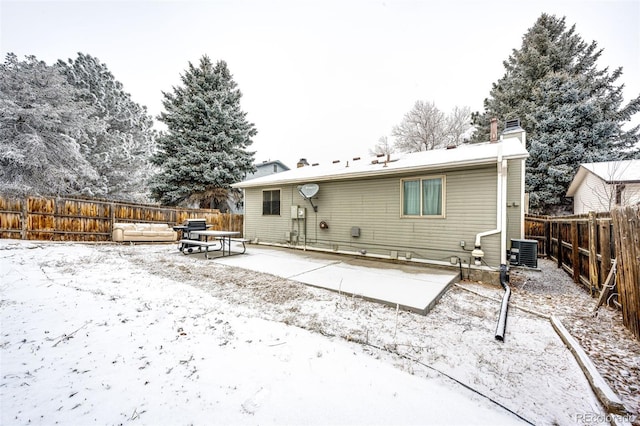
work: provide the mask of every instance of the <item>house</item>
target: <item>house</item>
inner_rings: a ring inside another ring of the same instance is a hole
[[[524,180],[526,152],[526,133],[517,123],[504,131],[499,141],[464,145],[453,148],[375,158],[366,160],[357,158],[332,164],[300,167],[289,171],[238,183],[233,186],[244,190],[245,204],[244,236],[258,243],[359,255],[369,257],[440,265],[469,264],[473,270],[494,270],[506,262],[510,239],[522,239],[524,231]]]
[[[247,176],[245,180],[253,179],[277,173],[290,170],[291,169],[278,160],[273,161],[263,161],[262,163],[254,164],[255,167],[257,171]]]
[[[256,171],[250,174],[248,174],[245,180],[253,179],[289,170],[289,168],[279,160],[273,161],[263,161],[262,163],[254,164]],[[243,214],[244,206],[243,208],[244,203],[242,194],[237,191],[230,191],[228,203],[230,212],[236,214]]]
[[[640,160],[624,160],[622,161],[615,161],[581,164],[567,191],[567,197],[573,197],[573,208],[574,214],[581,214],[591,212],[608,212],[616,206],[626,206],[640,203]]]

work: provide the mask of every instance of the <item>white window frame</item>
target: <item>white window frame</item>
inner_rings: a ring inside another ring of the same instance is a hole
[[[426,175],[422,176],[418,176],[408,177],[400,179],[400,212],[401,218],[405,218],[414,219],[418,218],[437,219],[446,218],[446,175]],[[441,214],[435,215],[427,215],[423,214],[423,190],[422,186],[424,180],[429,180],[431,179],[441,179],[442,190],[441,195]],[[420,197],[420,214],[414,215],[408,215],[404,214],[404,199],[405,195],[404,188],[404,183],[408,181],[419,181],[420,185],[419,193]]]

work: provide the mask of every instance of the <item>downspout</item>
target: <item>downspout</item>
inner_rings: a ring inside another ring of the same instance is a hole
[[[507,312],[508,308],[508,303],[510,296],[511,291],[508,282],[509,280],[507,272],[507,264],[501,264],[500,269],[500,282],[505,291],[502,301],[500,314],[498,320],[497,326],[495,334],[495,339],[500,341],[504,341],[504,337],[506,325]]]
[[[497,190],[496,211],[497,215],[496,220],[496,229],[486,231],[476,234],[474,248],[471,254],[474,259],[474,263],[478,266],[482,265],[482,260],[484,253],[481,248],[481,238],[502,232],[502,230],[506,228],[506,181],[507,161],[503,159],[502,152],[502,146],[498,145],[497,172]],[[500,251],[501,249],[501,264],[506,264],[506,234],[502,233]]]
[[[482,258],[485,255],[481,249],[481,238],[501,232],[500,245],[500,284],[504,288],[505,292],[502,300],[501,309],[495,334],[495,340],[504,341],[509,298],[511,291],[508,282],[506,244],[506,223],[507,219],[506,209],[508,161],[502,157],[502,146],[498,146],[497,173],[497,220],[496,229],[476,234],[475,247],[471,255],[475,257],[476,265],[481,264]]]
[[[242,187],[243,212],[243,221],[242,238],[245,238],[247,234],[246,228],[247,224],[246,218],[247,206],[247,200],[246,189]]]
[[[501,240],[501,249],[500,282],[505,291],[502,301],[500,314],[495,335],[495,340],[504,341],[504,336],[505,332],[508,307],[508,303],[511,291],[508,283],[509,279],[506,258],[506,233],[505,231]],[[524,192],[523,188],[525,180],[525,170],[526,160],[521,160],[521,178],[520,185],[522,186],[520,190],[520,229],[521,235],[524,235]],[[505,204],[503,214],[503,228],[506,232],[506,203]],[[521,142],[526,148],[526,133],[522,132]],[[504,190],[504,200],[506,201],[506,188]],[[506,179],[505,186],[506,187]]]
[[[509,279],[506,255],[506,242],[507,214],[506,210],[507,188],[507,160],[502,160],[503,162],[502,166],[503,178],[502,190],[503,208],[501,215],[502,217],[502,227],[503,231],[501,237],[501,254],[500,277],[500,285],[504,288],[505,292],[502,299],[500,315],[499,317],[495,335],[495,340],[504,341],[504,337],[505,331],[508,306],[511,291],[508,283]]]

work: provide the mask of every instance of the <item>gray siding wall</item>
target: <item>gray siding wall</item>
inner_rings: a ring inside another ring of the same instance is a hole
[[[453,256],[459,256],[468,261],[473,248],[476,233],[496,229],[497,168],[494,166],[434,173],[355,180],[319,182],[320,190],[313,202],[319,209],[315,214],[309,202],[298,194],[296,185],[245,189],[245,237],[271,243],[286,243],[285,232],[296,231],[299,236],[298,245],[303,245],[306,236],[306,246],[338,250],[356,251],[363,250],[373,254],[393,255],[395,251],[400,258],[410,253],[413,258],[447,261]],[[401,178],[406,177],[428,176],[444,175],[446,179],[445,204],[445,218],[401,218]],[[262,216],[262,194],[263,190],[281,189],[281,216]],[[482,238],[482,248],[485,253],[485,261],[491,266],[498,266],[500,262],[499,246],[500,233]],[[307,220],[291,220],[290,205],[298,205],[306,208]],[[351,227],[360,227],[360,237],[351,237]],[[519,227],[515,215],[511,212],[510,225]],[[320,229],[319,224],[322,220],[328,223],[328,229]],[[460,247],[460,240],[465,240],[467,252]],[[519,171],[514,167],[513,173],[520,180]]]
[[[522,172],[525,160],[510,160],[508,163],[507,204],[507,248],[510,248],[510,239],[521,239],[525,237],[522,233],[523,218],[522,213],[524,207],[522,206],[523,202],[521,198],[524,190],[524,183],[522,180]]]

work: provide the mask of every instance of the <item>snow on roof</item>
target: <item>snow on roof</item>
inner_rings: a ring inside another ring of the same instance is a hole
[[[332,164],[315,166],[306,166],[275,174],[237,183],[231,186],[238,188],[260,187],[278,184],[283,184],[307,182],[311,180],[318,181],[324,181],[338,179],[354,179],[393,174],[412,172],[419,172],[437,169],[439,170],[457,167],[490,164],[495,164],[500,156],[505,159],[523,159],[528,157],[528,153],[518,138],[510,138],[494,143],[485,143],[462,145],[453,149],[443,149],[426,151],[414,153],[392,154],[388,163],[385,157],[358,159],[336,162]]]
[[[597,176],[608,184],[616,182],[640,182],[640,160],[623,160],[616,161],[589,163],[583,163],[578,170],[567,191],[567,196],[572,198],[588,172],[590,172]]]
[[[580,165],[608,182],[617,181],[615,182],[626,181],[640,181],[640,160],[625,160],[621,161],[616,161],[593,163],[585,163]]]

